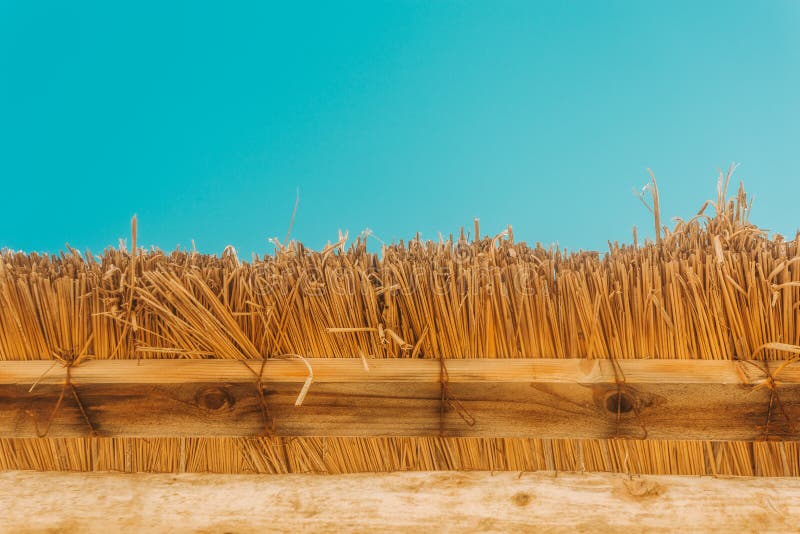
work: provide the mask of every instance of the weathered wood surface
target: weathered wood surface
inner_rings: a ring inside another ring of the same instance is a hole
[[[706,477],[629,477],[605,474],[561,474],[436,472],[325,476],[303,475],[279,475],[268,477],[237,475],[145,475],[0,472],[0,484],[9,491],[0,492],[0,506],[4,511],[1,530],[11,532],[163,532],[166,527],[172,532],[418,532],[422,531],[485,532],[535,531],[554,532],[794,532],[800,524],[800,479],[721,479]]]
[[[80,406],[70,386],[65,388],[66,368],[48,361],[0,361],[0,437],[33,437],[47,432],[48,437],[85,436],[92,431],[101,436],[249,436],[271,432],[284,436],[422,436],[426,435],[570,438],[608,438],[612,437],[719,440],[800,439],[800,425],[794,424],[800,414],[800,363],[781,368],[777,383],[779,403],[774,398],[770,409],[770,389],[760,386],[768,375],[754,363],[698,360],[620,360],[617,374],[608,360],[447,360],[447,400],[443,412],[440,362],[433,360],[369,360],[367,370],[360,359],[307,359],[313,371],[313,382],[301,406],[294,405],[302,386],[310,374],[305,362],[298,360],[269,360],[261,379],[265,404],[261,403],[253,370],[259,372],[259,363],[213,360],[89,360],[69,371]],[[620,391],[616,380],[623,375],[625,381]],[[781,363],[772,362],[770,371],[775,372]]]
[[[77,384],[179,384],[197,382],[252,382],[260,369],[261,360],[185,359],[154,359],[132,360],[89,359],[71,369],[72,381]],[[440,362],[432,359],[383,359],[337,358],[275,359],[266,360],[263,375],[263,382],[304,383],[309,373],[305,361],[313,367],[314,382],[440,382]],[[532,382],[593,384],[615,382],[614,366],[610,360],[526,358],[522,359],[453,359],[445,360],[450,383],[495,381],[525,383]],[[627,383],[658,383],[756,385],[764,381],[763,362],[746,361],[670,359],[630,359],[617,361]],[[66,375],[64,366],[52,360],[7,361],[0,361],[0,385],[62,384]],[[785,384],[800,384],[800,363],[792,363],[781,369],[778,379]],[[769,364],[772,372],[783,366],[783,362],[772,360]]]

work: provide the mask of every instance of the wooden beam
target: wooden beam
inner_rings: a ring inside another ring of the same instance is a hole
[[[303,532],[379,531],[410,532],[448,530],[466,532],[546,531],[551,532],[793,532],[800,523],[800,478],[730,478],[659,476],[635,477],[598,473],[576,474],[460,472],[433,472],[322,476],[298,475],[249,476],[196,474],[176,475],[0,472],[0,483],[7,490],[0,493],[4,530],[27,532],[81,531],[88,532],[129,531],[162,531],[166,524],[181,532]]]
[[[252,382],[260,369],[261,360],[187,359],[89,359],[71,369],[72,382],[76,384],[179,384],[216,381],[229,382]],[[304,383],[309,373],[306,362],[312,367],[314,382],[332,383],[355,382],[408,382],[440,383],[440,362],[432,359],[368,359],[366,368],[361,358],[275,358],[266,360],[262,376],[264,382]],[[491,382],[518,383],[532,382],[593,384],[614,382],[616,374],[610,359],[571,359],[523,358],[517,359],[445,359],[449,383]],[[765,379],[762,361],[667,359],[630,359],[616,361],[627,384],[659,384],[664,383],[758,385]],[[66,376],[66,368],[54,360],[0,360],[0,385],[62,384]],[[792,363],[781,369],[778,380],[786,384],[800,383],[800,363]],[[769,368],[772,373],[782,366],[783,361],[770,361]]]
[[[430,435],[507,437],[699,439],[714,440],[800,439],[796,422],[800,413],[800,363],[783,366],[777,378],[778,403],[768,387],[758,387],[768,376],[758,363],[700,360],[619,360],[617,373],[609,360],[563,359],[447,359],[447,400],[442,411],[440,363],[436,360],[408,359],[369,360],[367,370],[360,359],[268,359],[262,377],[264,404],[258,393],[256,377],[261,361],[201,360],[89,360],[69,370],[73,388],[65,388],[66,368],[51,361],[0,361],[0,437],[71,437],[84,436],[93,431],[102,436],[245,436],[269,433],[285,436],[422,436]],[[313,372],[313,382],[301,406],[294,406],[301,389]],[[782,362],[771,362],[769,371],[774,373]]]

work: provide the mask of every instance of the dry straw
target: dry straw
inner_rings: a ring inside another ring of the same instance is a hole
[[[417,239],[369,252],[363,235],[347,248],[345,237],[319,251],[310,251],[297,242],[283,243],[274,255],[242,262],[230,247],[219,257],[186,252],[137,249],[135,220],[131,251],[122,244],[97,256],[71,249],[56,256],[3,251],[0,261],[0,360],[52,359],[65,361],[112,358],[219,358],[249,360],[281,356],[361,358],[367,369],[371,358],[654,358],[784,360],[795,358],[800,340],[800,234],[792,240],[772,237],[748,221],[750,206],[741,187],[732,199],[726,197],[731,172],[720,176],[717,199],[708,202],[690,220],[678,220],[672,229],[661,224],[655,178],[645,191],[652,196],[656,241],[630,245],[611,243],[609,253],[573,252],[516,242],[510,229],[495,237],[453,238],[436,242]],[[513,469],[584,470],[694,474],[800,475],[797,442],[729,443],[628,440],[567,440],[427,437],[387,438],[140,438],[0,439],[0,468],[147,471],[285,472],[337,472],[418,469]]]

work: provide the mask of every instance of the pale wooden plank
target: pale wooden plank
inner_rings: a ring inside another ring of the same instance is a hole
[[[0,493],[4,531],[152,532],[168,528],[172,532],[342,532],[398,532],[453,531],[644,532],[707,531],[726,532],[794,532],[800,522],[800,479],[787,479],[654,476],[630,478],[611,474],[566,474],[433,472],[327,476],[299,475],[250,476],[244,475],[149,475],[0,472],[0,484],[9,490]]]

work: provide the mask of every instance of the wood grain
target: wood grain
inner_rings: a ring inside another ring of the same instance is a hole
[[[110,384],[137,383],[179,384],[194,382],[252,382],[262,360],[186,359],[118,359],[90,359],[71,369],[72,381],[77,384],[99,383]],[[592,384],[614,382],[615,375],[611,360],[529,358],[511,359],[476,359],[446,359],[449,382],[535,382]],[[733,361],[727,360],[632,359],[616,360],[627,383],[664,383],[757,385],[764,380],[763,362]],[[438,383],[440,379],[440,366],[437,359],[370,359],[366,370],[360,358],[306,358],[312,368],[315,382],[421,382]],[[11,361],[0,361],[0,384],[61,384],[67,374],[62,364],[51,360]],[[309,374],[306,364],[299,359],[276,359],[266,361],[263,376],[264,381],[303,383]],[[784,383],[800,383],[800,363],[791,363],[780,371],[779,380]],[[771,361],[768,368],[775,371],[783,362]]]
[[[721,440],[800,439],[797,420],[800,415],[800,365],[792,363],[779,371],[777,391],[782,412],[768,388],[759,386],[767,376],[757,365],[731,361],[665,360],[620,360],[619,365],[626,382],[618,387],[611,363],[604,360],[448,360],[447,402],[443,404],[438,360],[370,360],[368,372],[358,359],[307,359],[313,370],[313,383],[301,406],[294,404],[310,371],[300,360],[268,360],[261,383],[265,404],[261,403],[255,376],[242,362],[217,360],[91,360],[71,369],[71,382],[87,416],[66,384],[66,368],[46,361],[0,361],[0,437],[77,437],[91,434],[110,437],[249,436],[271,434],[282,436],[429,436],[433,435],[495,437],[688,439]],[[252,369],[259,370],[259,362],[248,362]]]
[[[661,476],[634,477],[606,474],[570,474],[462,472],[434,472],[321,476],[307,475],[278,475],[267,477],[240,475],[155,475],[0,472],[0,484],[10,490],[0,493],[0,506],[4,511],[3,530],[11,532],[162,532],[167,524],[171,532],[375,532],[421,532],[431,531],[480,532],[538,531],[555,532],[793,532],[800,523],[800,480],[789,478],[764,479]]]

